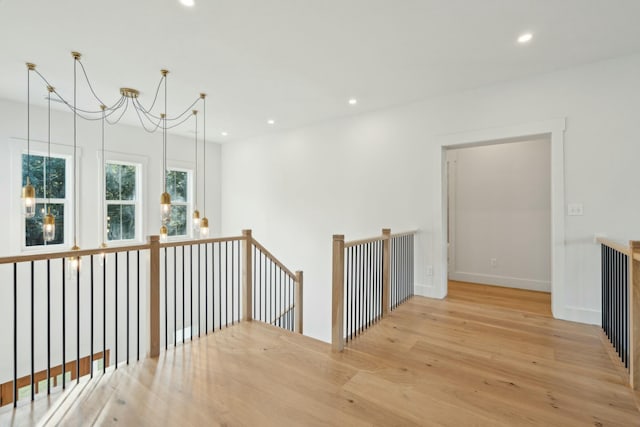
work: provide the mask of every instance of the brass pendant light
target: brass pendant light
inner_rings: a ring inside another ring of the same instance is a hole
[[[48,93],[47,99],[48,103],[48,154],[46,168],[46,187],[48,195],[48,211],[43,220],[43,241],[49,242],[55,239],[55,218],[51,211],[50,201],[51,197],[51,181],[50,177],[51,159],[51,93],[53,92],[54,88],[50,86],[47,87]]]
[[[167,82],[167,78],[168,70],[161,70],[164,81],[165,96],[164,101],[165,105],[164,112],[160,115],[162,123],[163,129],[163,171],[162,175],[163,179],[163,192],[160,197],[161,217],[161,222],[165,229],[171,218],[171,199],[170,195],[167,191],[166,183],[167,161]],[[162,227],[161,229],[161,238],[162,236]],[[165,240],[166,238],[166,232],[165,234]]]
[[[31,185],[30,178],[30,168],[31,164],[30,157],[30,73],[36,68],[35,64],[27,63],[27,101],[27,171],[26,182],[21,191],[22,205],[22,209],[23,215],[27,218],[32,218],[35,216],[36,206],[35,197],[36,199],[35,188]]]
[[[102,113],[101,128],[101,182],[105,193],[101,199],[101,235],[102,241],[100,246],[101,250],[107,248],[105,236],[106,232],[105,212],[106,184],[105,157],[105,122],[106,118],[105,111],[107,107],[103,103],[100,107]],[[102,252],[100,255],[100,265],[102,266],[106,257],[106,253]]]
[[[203,190],[204,196],[203,213],[204,215],[200,222],[200,238],[207,238],[209,235],[209,222],[206,216],[206,167],[207,163],[206,158],[206,94],[202,93],[201,92],[200,96],[203,101],[203,155],[204,163]]]
[[[195,165],[194,183],[195,187],[195,197],[194,210],[192,216],[192,222],[193,232],[194,237],[198,237],[200,233],[200,213],[197,208],[198,194],[198,121],[197,117],[198,111],[194,109],[192,112],[195,119],[195,153],[194,157]]]
[[[77,52],[71,52],[74,59],[74,74],[73,105],[74,120],[73,121],[73,245],[71,249],[73,251],[78,251],[80,248],[77,243],[77,224],[78,220],[77,209],[77,194],[78,190],[77,185],[78,184],[77,177],[77,103],[77,65],[78,61],[81,57],[81,54]],[[76,273],[79,271],[81,262],[80,257],[76,256],[69,257],[69,265],[71,272],[69,276],[69,280],[75,280]]]

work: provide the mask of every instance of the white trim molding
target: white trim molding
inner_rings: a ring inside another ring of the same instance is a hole
[[[447,180],[446,171],[447,149],[515,142],[531,139],[533,137],[548,137],[551,142],[551,272],[552,310],[554,318],[567,319],[567,309],[565,305],[565,249],[564,238],[565,234],[564,153],[564,132],[566,128],[566,118],[559,118],[543,121],[477,130],[440,136],[433,153],[436,188],[441,188],[441,196],[434,209],[434,245],[433,249],[434,261],[434,285],[429,294],[436,297],[446,296],[448,279],[447,244],[446,234],[447,226]]]

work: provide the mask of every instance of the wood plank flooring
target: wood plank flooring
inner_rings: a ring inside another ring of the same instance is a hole
[[[640,426],[640,417],[634,396],[625,383],[623,368],[612,359],[598,327],[556,320],[549,315],[549,294],[451,282],[448,299],[438,300],[414,297],[348,345],[344,353],[330,353],[330,345],[255,322],[245,322],[162,354],[157,360],[147,360],[104,376],[98,383],[86,389],[59,421],[59,425],[188,426],[222,425],[231,426],[370,426],[446,425],[451,426]]]

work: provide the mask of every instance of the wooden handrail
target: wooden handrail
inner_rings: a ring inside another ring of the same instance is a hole
[[[287,274],[291,278],[295,280],[297,276],[292,272],[269,251],[261,244],[256,240],[252,239],[253,244],[264,254],[273,262]]]
[[[632,389],[636,390],[640,390],[640,241],[630,241],[626,244],[621,243],[604,238],[597,238],[596,242],[603,246],[611,249],[627,256],[627,276],[628,306],[628,310],[626,321],[628,321],[629,340],[627,345],[629,368],[629,383]],[[606,333],[611,326],[603,323],[602,326]],[[612,344],[617,348],[618,342],[611,340]],[[617,271],[613,271],[616,277],[620,278]],[[603,301],[603,314],[605,309]],[[602,284],[604,287],[604,275]],[[613,314],[613,316],[618,316],[618,314]],[[619,268],[623,267],[618,264]],[[624,310],[622,313],[624,317]]]
[[[626,255],[630,255],[631,253],[630,247],[622,243],[621,243],[611,240],[604,238],[597,238],[596,240],[598,244],[599,244],[610,247],[611,248]]]
[[[338,352],[343,350],[345,345],[345,332],[344,315],[345,305],[344,301],[345,295],[345,250],[361,245],[381,242],[381,280],[381,288],[380,303],[382,307],[380,318],[388,315],[391,309],[391,270],[392,264],[391,256],[393,239],[416,235],[419,230],[413,230],[392,234],[390,229],[384,228],[381,235],[373,237],[345,242],[344,235],[334,235],[332,249],[332,346],[332,350]]]
[[[378,236],[345,242],[345,248],[347,248],[365,244],[381,241],[387,239],[400,237],[417,234],[417,230],[410,231],[385,235]]]
[[[362,239],[345,242],[344,246],[347,248],[370,243],[381,241],[386,239],[388,237],[382,236],[377,236],[375,237],[374,237]]]
[[[215,243],[221,243],[233,241],[241,241],[246,240],[246,236],[232,236],[228,237],[213,238],[203,239],[184,240],[176,241],[172,241],[160,243],[160,248],[187,246],[204,244]]]
[[[418,233],[418,230],[411,230],[409,231],[391,234],[390,235],[389,237],[392,238],[401,237],[410,235],[414,235]]]
[[[72,257],[84,257],[92,255],[100,255],[100,254],[125,252],[151,249],[149,243],[137,245],[111,247],[70,251],[51,252],[26,255],[19,255],[0,258],[0,265],[5,264],[20,263],[25,262]]]
[[[640,241],[630,241],[629,243],[631,254],[629,258],[629,322],[629,373],[630,385],[633,390],[640,390]]]
[[[66,251],[40,253],[24,255],[19,255],[4,257],[0,257],[0,265],[7,264],[65,258],[72,257],[82,257],[112,253],[116,253],[151,249],[149,243],[143,244],[114,246],[110,246],[103,248],[83,249],[75,251],[66,250]],[[229,237],[174,241],[159,243],[159,248],[165,248],[224,242],[245,240],[245,236],[233,236]],[[285,270],[293,277],[296,276],[288,270]],[[273,256],[269,253],[272,258]]]

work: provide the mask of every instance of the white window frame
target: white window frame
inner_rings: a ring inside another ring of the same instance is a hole
[[[194,237],[194,230],[191,222],[193,210],[194,189],[194,185],[193,181],[194,177],[194,173],[193,169],[184,166],[168,165],[167,168],[167,176],[169,171],[182,172],[187,172],[187,189],[186,194],[187,198],[187,202],[175,202],[172,198],[171,205],[173,211],[173,206],[187,206],[186,225],[186,234],[182,235],[168,236],[167,239],[173,241],[178,241]]]
[[[35,253],[66,250],[70,244],[71,240],[73,225],[73,219],[72,199],[75,186],[73,183],[73,157],[63,149],[57,144],[52,144],[51,158],[60,158],[65,160],[65,199],[51,199],[51,204],[64,204],[64,227],[63,242],[58,244],[49,244],[46,242],[42,245],[26,246],[26,219],[22,213],[22,200],[17,195],[17,209],[20,220],[18,230],[19,240],[18,247],[21,252]],[[18,183],[15,191],[18,192],[22,186],[22,156],[25,155],[48,157],[48,153],[47,144],[35,141],[31,141],[31,149],[27,152],[26,142],[17,150],[13,151],[11,156],[13,164],[17,165],[14,170],[14,181]],[[44,198],[36,198],[36,204],[41,203],[47,204],[48,199]]]
[[[105,159],[101,166],[105,172],[102,178],[102,199],[104,202],[104,210],[103,214],[104,222],[102,225],[105,238],[105,243],[108,245],[132,244],[142,242],[143,217],[142,212],[142,174],[143,164],[140,162],[123,160],[105,155]],[[136,168],[135,177],[136,183],[135,200],[106,200],[106,172],[107,164],[133,166]],[[108,219],[108,205],[133,205],[135,208],[135,235],[133,239],[119,239],[109,240],[107,227]],[[98,237],[102,239],[102,235]]]
[[[69,200],[69,190],[74,191],[70,188],[69,183],[73,184],[73,170],[70,171],[69,165],[73,166],[73,158],[57,154],[51,153],[51,158],[64,160],[64,189],[65,199],[49,199],[45,197],[36,197],[36,205],[41,204],[47,205],[50,204],[63,205],[64,215],[64,228],[65,232],[62,236],[62,243],[51,243],[45,242],[41,245],[27,246],[25,239],[27,224],[27,220],[22,214],[22,250],[30,252],[35,249],[62,249],[67,243],[67,227],[73,227],[73,223],[67,220],[70,205]],[[31,150],[30,157],[36,156],[47,158],[50,154]],[[22,177],[22,156],[26,156],[28,152],[24,151],[20,157],[20,177]],[[46,168],[45,171],[45,194],[48,182],[46,179]]]

